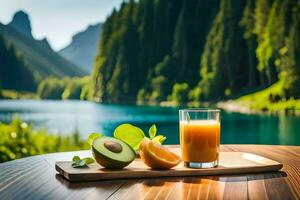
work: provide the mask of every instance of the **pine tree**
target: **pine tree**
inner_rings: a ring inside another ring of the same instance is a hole
[[[300,1],[298,1],[293,7],[291,11],[292,15],[292,19],[291,28],[290,28],[288,37],[286,41],[287,45],[287,50],[285,56],[284,70],[286,71],[284,90],[285,88],[286,95],[289,99],[290,97],[299,98],[300,96],[300,86],[299,88],[300,82],[300,30]]]
[[[94,96],[104,102],[134,102],[138,99],[142,101],[162,101],[172,96],[174,85],[185,83],[193,100],[214,100],[234,96],[257,88],[270,86],[281,77],[285,78],[285,88],[287,96],[297,95],[298,74],[298,57],[299,17],[295,14],[299,6],[299,0],[180,0],[145,0],[135,1],[131,0],[122,3],[120,10],[114,10],[107,19],[104,25],[98,53],[93,74]]]
[[[247,86],[249,89],[257,87],[259,84],[258,74],[257,65],[257,61],[255,53],[255,49],[257,48],[257,37],[255,34],[255,11],[254,13],[255,7],[255,0],[248,0],[243,12],[243,17],[240,22],[240,26],[244,28],[244,31],[243,36],[247,43],[247,54],[248,60],[247,58],[248,66],[249,66],[247,71],[248,75],[248,82]]]
[[[2,86],[3,89],[19,90],[24,91],[35,91],[37,85],[34,77],[33,72],[30,71],[26,65],[22,55],[17,55],[16,51],[13,45],[9,44],[9,45],[5,42],[4,38],[0,35],[0,79]]]
[[[234,3],[230,0],[222,0],[219,11],[208,35],[204,51],[201,58],[201,79],[200,85],[203,89],[204,97],[207,99],[220,98],[224,96],[226,91],[227,95],[231,95],[231,93],[239,90],[247,84],[245,69],[247,67],[245,61],[246,59],[244,50],[246,45],[243,39],[241,30],[238,24],[241,18],[241,13],[239,13],[243,5],[242,1],[235,1]]]

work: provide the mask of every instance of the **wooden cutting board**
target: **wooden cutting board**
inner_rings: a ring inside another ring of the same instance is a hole
[[[253,154],[241,152],[220,152],[219,166],[215,168],[197,169],[187,168],[183,166],[183,162],[174,168],[167,170],[153,170],[146,166],[140,159],[136,159],[129,165],[125,168],[120,170],[112,170],[106,169],[95,163],[90,165],[86,168],[73,168],[70,161],[66,161],[56,162],[56,170],[63,176],[67,179],[71,181],[87,181],[106,180],[119,179],[142,178],[167,177],[191,176],[212,175],[217,175],[251,173],[255,173],[276,171],[280,170],[283,166],[282,164],[273,160]],[[174,152],[179,153],[179,148],[175,148],[177,149],[172,149]]]

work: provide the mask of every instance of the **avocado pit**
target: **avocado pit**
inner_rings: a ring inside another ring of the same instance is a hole
[[[120,153],[122,151],[122,147],[119,143],[111,141],[106,141],[105,143],[104,141],[104,146],[109,150],[115,153]]]

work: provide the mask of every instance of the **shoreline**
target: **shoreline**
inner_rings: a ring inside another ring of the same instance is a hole
[[[129,104],[124,104],[120,103],[117,105],[123,105],[152,106],[156,106],[176,108],[184,108],[184,107],[188,108],[215,107],[221,109],[225,111],[230,112],[245,114],[253,114],[276,115],[291,115],[295,116],[300,117],[300,109],[290,109],[272,110],[267,107],[259,108],[253,107],[253,105],[248,101],[242,101],[234,100],[230,99],[232,100],[227,100],[215,102],[190,102],[183,104],[179,104],[175,102],[171,101],[153,102],[140,102]],[[54,101],[50,99],[39,99],[25,98],[23,99],[0,99],[1,100],[10,100],[14,101],[21,100],[27,100],[50,101]],[[93,101],[79,100],[74,100],[68,99],[70,100],[53,100],[55,101],[59,101],[63,102],[68,101],[74,101],[93,102],[99,104],[107,104],[105,103],[100,103]],[[272,106],[271,102],[269,106]]]
[[[231,100],[227,100],[225,101],[220,101],[215,103],[209,102],[190,102],[186,104],[176,104],[176,102],[167,102],[169,101],[160,102],[156,104],[142,104],[145,105],[156,105],[166,107],[184,107],[182,106],[191,107],[216,107],[225,111],[230,112],[245,114],[253,114],[274,115],[291,115],[299,117],[300,115],[300,110],[279,110],[273,111],[266,109],[257,109],[251,108],[251,103],[244,101]]]
[[[300,110],[280,110],[272,111],[267,109],[251,109],[251,107],[250,103],[244,102],[239,101],[239,102],[233,100],[229,100],[227,101],[223,101],[219,102],[216,104],[218,108],[222,109],[229,112],[233,112],[245,114],[255,114],[274,115],[290,115],[299,117],[300,115]]]
[[[230,112],[234,112],[246,114],[258,114],[262,112],[260,111],[256,111],[251,109],[244,103],[240,102],[236,102],[232,100],[227,100],[229,101],[221,101],[217,103],[216,104],[217,107],[226,111]]]

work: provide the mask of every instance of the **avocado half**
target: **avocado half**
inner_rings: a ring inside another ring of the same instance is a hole
[[[125,167],[131,163],[135,158],[135,151],[126,143],[116,138],[103,136],[104,137],[97,138],[93,141],[92,148],[92,152],[94,157],[98,164],[99,164],[106,168],[111,169],[121,169]]]

